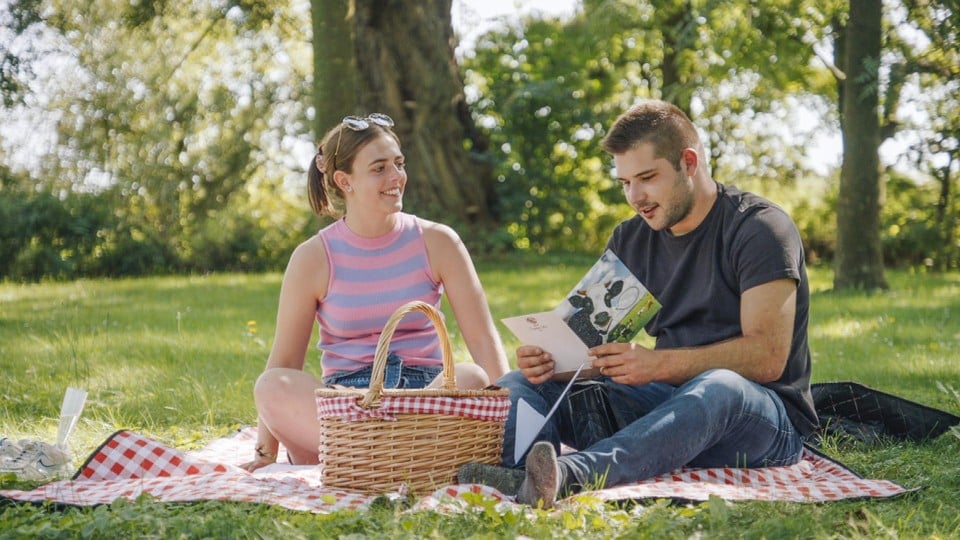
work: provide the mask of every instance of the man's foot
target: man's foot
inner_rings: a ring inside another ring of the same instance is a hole
[[[512,496],[516,495],[524,478],[524,470],[515,469],[480,463],[467,463],[459,468],[457,476],[458,482],[462,484],[480,484],[493,487],[505,495]]]
[[[560,473],[555,450],[552,444],[547,441],[539,441],[533,445],[526,458],[526,475],[517,494],[517,501],[523,504],[546,509],[552,508],[555,503],[560,484]]]

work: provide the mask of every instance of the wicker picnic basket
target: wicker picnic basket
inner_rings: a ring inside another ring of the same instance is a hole
[[[454,375],[454,363],[448,334],[442,318],[434,307],[424,302],[414,301],[401,306],[388,320],[378,341],[369,389],[341,388],[321,388],[315,391],[320,425],[319,451],[323,486],[367,493],[386,493],[396,491],[424,493],[455,482],[457,468],[468,462],[496,464],[500,462],[504,424],[510,408],[509,391],[504,389],[457,390]],[[442,349],[442,384],[437,388],[411,389],[386,389],[383,384],[390,341],[401,319],[415,310],[426,314],[437,330]]]

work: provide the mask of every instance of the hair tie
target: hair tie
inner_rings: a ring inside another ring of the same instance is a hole
[[[318,169],[322,174],[326,174],[326,166],[323,155],[318,151],[315,158],[315,162]]]

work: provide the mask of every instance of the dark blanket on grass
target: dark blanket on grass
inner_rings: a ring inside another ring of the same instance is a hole
[[[0,490],[0,496],[10,502],[51,502],[84,506],[110,503],[120,498],[133,500],[146,495],[165,502],[213,500],[250,502],[276,505],[295,510],[325,513],[346,509],[363,509],[370,505],[376,496],[322,486],[319,467],[276,464],[251,474],[237,467],[252,455],[256,437],[256,428],[246,428],[233,436],[216,440],[201,450],[184,452],[130,431],[121,431],[112,435],[87,460],[72,479],[52,482],[32,490]],[[886,480],[863,478],[848,468],[808,446],[800,462],[792,466],[751,469],[725,468],[706,469],[684,468],[637,483],[585,493],[560,503],[560,508],[583,496],[604,500],[667,499],[701,501],[713,496],[730,501],[749,500],[805,502],[822,502],[861,498],[888,498],[913,490]],[[487,486],[468,484],[445,486],[415,502],[414,509],[455,510],[467,507],[474,498],[463,494],[485,494],[508,506],[515,505],[512,499]],[[869,389],[852,387],[847,383],[829,383],[841,385],[814,390],[819,399],[833,404],[832,414],[847,415],[843,402],[872,403]],[[960,417],[934,415],[935,428],[916,431],[926,437],[960,423]],[[913,422],[914,404],[894,398],[902,416]],[[856,414],[843,417],[845,428],[856,425],[855,416],[872,408],[858,406]],[[872,420],[875,432],[890,431],[884,422]],[[888,405],[881,404],[878,408],[889,413]]]

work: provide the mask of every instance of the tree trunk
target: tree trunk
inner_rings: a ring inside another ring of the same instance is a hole
[[[831,20],[833,29],[834,47],[834,65],[844,74],[842,78],[837,78],[838,102],[838,109],[841,133],[844,131],[844,118],[845,83],[847,70],[846,43],[846,30],[839,17],[835,16]]]
[[[450,0],[354,0],[354,45],[358,70],[360,102],[365,112],[382,111],[394,118],[406,158],[409,178],[404,209],[419,215],[448,222],[483,225],[493,223],[494,193],[492,167],[487,160],[488,143],[476,129],[465,100],[463,82],[455,59]]]
[[[941,240],[937,255],[936,266],[938,270],[944,271],[948,270],[954,260],[955,252],[954,241],[955,219],[949,219],[952,194],[951,189],[952,182],[951,173],[957,152],[948,152],[948,161],[935,175],[940,183],[940,190],[936,210],[936,224]]]
[[[676,11],[668,16],[663,27],[663,37],[664,41],[663,62],[661,67],[663,99],[671,103],[679,108],[692,118],[691,106],[693,93],[695,86],[690,80],[681,79],[680,52],[695,48],[696,28],[696,21],[691,7],[688,2],[684,2],[677,7]]]
[[[348,17],[348,3],[343,0],[312,0],[311,7],[313,38],[313,103],[315,111],[314,130],[315,137],[318,143],[325,132],[335,125],[345,116],[359,111],[360,104],[357,98],[356,73],[351,35],[351,26]]]
[[[837,248],[834,284],[835,289],[852,288],[874,289],[886,287],[880,239],[880,210],[882,202],[882,189],[879,166],[880,125],[879,120],[879,67],[881,47],[881,23],[882,3],[875,0],[850,0],[850,15],[846,30],[846,77],[843,83],[843,138],[844,150],[837,213]]]

